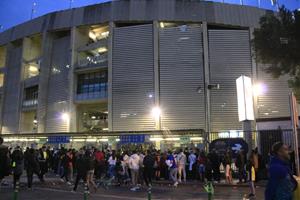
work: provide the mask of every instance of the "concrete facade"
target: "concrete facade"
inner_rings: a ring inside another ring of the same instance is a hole
[[[140,131],[201,129],[207,132],[241,130],[243,125],[238,120],[237,98],[235,80],[242,74],[253,78],[253,84],[263,83],[267,88],[264,94],[255,97],[255,107],[256,119],[269,119],[289,116],[288,99],[289,90],[286,77],[275,81],[262,70],[263,66],[255,62],[250,43],[253,29],[259,27],[259,18],[268,11],[252,7],[191,0],[125,0],[105,3],[51,13],[19,25],[0,33],[0,64],[4,62],[0,69],[0,74],[4,74],[4,85],[0,90],[2,94],[1,119],[1,134],[34,132],[41,133],[104,131]],[[220,89],[209,89],[209,85],[220,84]],[[152,112],[161,112],[158,118],[152,115]]]

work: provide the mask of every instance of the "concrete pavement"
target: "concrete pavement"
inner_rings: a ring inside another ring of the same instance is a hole
[[[74,193],[71,192],[73,186],[68,186],[67,184],[60,181],[58,177],[46,177],[46,183],[39,183],[36,178],[32,191],[26,188],[26,180],[23,175],[21,182],[21,187],[19,195],[19,200],[83,200],[83,187],[82,183],[78,188],[78,192]],[[165,182],[160,183],[154,183],[152,190],[152,199],[163,200],[200,200],[208,199],[207,194],[200,183],[196,182],[190,182],[187,184],[181,184],[176,188],[170,185]],[[107,190],[101,187],[99,187],[96,193],[91,192],[88,199],[89,200],[109,199],[114,200],[147,200],[147,189],[145,187],[138,191],[134,192],[130,191],[130,186],[112,186]],[[228,200],[242,200],[244,195],[249,193],[249,188],[244,186],[243,187],[237,186],[230,186],[216,185],[214,189],[215,191],[214,200],[219,200],[223,199]],[[7,186],[3,186],[0,191],[0,200],[11,200],[13,196],[12,185]],[[262,200],[263,198],[264,187],[259,187],[257,190],[257,199]],[[11,185],[11,177],[8,181]]]

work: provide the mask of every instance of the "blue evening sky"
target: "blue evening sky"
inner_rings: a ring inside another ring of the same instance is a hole
[[[0,0],[0,32],[11,27],[26,21],[30,19],[33,2],[37,2],[35,8],[36,12],[34,13],[33,18],[43,15],[47,13],[59,10],[68,9],[70,5],[70,1],[73,1],[72,7],[78,7],[98,3],[110,1],[111,0]],[[287,7],[291,9],[296,9],[300,8],[300,0],[278,0],[279,4],[283,4]],[[218,2],[233,3],[238,4],[242,1],[245,3],[243,4],[258,6],[258,0],[213,0],[214,1]],[[271,5],[271,0],[260,0],[261,4],[261,7],[269,9],[275,9],[275,7]]]

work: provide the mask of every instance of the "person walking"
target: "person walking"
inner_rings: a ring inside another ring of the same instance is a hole
[[[206,181],[205,180],[205,174],[206,166],[207,158],[204,151],[201,151],[199,156],[198,159],[198,170],[201,183],[202,182]]]
[[[254,152],[253,150],[248,160],[246,165],[246,169],[247,171],[250,190],[250,195],[249,193],[248,198],[254,198],[256,193],[255,188],[254,181],[255,183],[256,177],[255,165],[254,156],[255,158],[254,153]]]
[[[139,170],[140,163],[139,163],[140,161],[139,160],[140,158],[136,151],[134,150],[132,155],[130,156],[129,161],[129,166],[131,174],[132,186],[131,191],[135,191],[139,189],[138,185],[137,187],[138,182]]]
[[[178,171],[178,182],[181,183],[183,178],[183,181],[185,184],[186,180],[186,170],[185,168],[187,161],[186,155],[184,153],[182,149],[180,149],[180,153],[177,155]]]
[[[66,152],[67,163],[67,167],[66,165],[68,173],[67,176],[69,176],[69,180],[72,181],[73,181],[73,177],[74,171],[73,166],[74,158],[73,154],[72,149],[69,149],[67,153]]]
[[[146,155],[143,160],[144,169],[143,176],[144,176],[144,180],[146,184],[148,187],[152,187],[152,181],[153,171],[155,160],[154,156],[152,155],[150,150],[147,150]]]
[[[61,178],[61,181],[64,182],[64,179],[62,178],[65,178],[65,182],[66,181],[68,185],[71,185],[71,182],[69,182],[69,163],[67,154],[66,150],[63,150],[61,158],[61,165],[63,168],[63,172],[60,178]]]
[[[88,164],[86,159],[84,155],[84,150],[82,149],[80,149],[77,156],[77,161],[75,166],[77,173],[77,174],[73,190],[71,191],[75,192],[77,190],[78,184],[80,180],[84,180],[83,181],[85,184],[87,180],[87,174]]]
[[[17,146],[13,152],[11,156],[12,162],[13,181],[13,186],[14,190],[16,187],[16,183],[20,181],[20,178],[23,172],[24,166],[24,156],[22,151],[20,147],[21,146]]]
[[[46,148],[44,145],[39,151],[38,160],[39,160],[40,170],[40,175],[42,179],[43,183],[44,181],[44,176],[48,171],[48,157],[47,153]]]
[[[115,171],[117,160],[115,153],[115,151],[113,150],[111,155],[108,160],[109,169],[108,170],[108,174],[110,178],[114,178],[116,175]]]
[[[297,187],[297,182],[293,176],[292,171],[291,171],[289,162],[290,158],[287,145],[286,145],[281,142],[276,142],[278,143],[273,144],[272,149],[273,156],[270,163],[269,170],[269,178],[265,192],[265,200],[292,200],[293,198],[293,191],[295,191]]]
[[[156,180],[160,180],[161,175],[160,171],[161,173],[161,168],[160,159],[161,161],[160,156],[160,152],[158,149],[156,153],[155,151],[155,161],[154,166],[155,174],[155,178]]]
[[[224,158],[225,174],[226,179],[226,183],[230,184],[234,183],[232,181],[231,162],[232,163],[231,153],[230,150],[227,150],[227,151]]]
[[[166,163],[169,168],[169,176],[173,182],[175,187],[177,187],[178,183],[177,178],[177,174],[178,170],[175,158],[174,157],[174,156],[170,150],[169,153],[167,154],[169,154],[167,158]]]
[[[191,150],[190,154],[188,158],[189,164],[189,171],[190,177],[191,179],[195,179],[196,177],[194,171],[197,159],[196,155],[195,155],[194,151]]]
[[[209,160],[210,158],[213,174],[212,173],[213,177],[213,178],[215,182],[220,182],[220,164],[221,164],[219,155],[218,154],[214,148],[211,153],[208,154]]]
[[[97,149],[96,148],[95,155],[96,166],[95,169],[95,175],[97,180],[101,179],[102,174],[104,173],[105,165],[105,157],[103,152]]]
[[[39,178],[42,183],[43,181],[43,179],[40,173],[40,168],[38,158],[38,156],[35,149],[33,148],[29,148],[24,154],[24,163],[27,176],[27,185],[28,189],[31,189],[32,187],[33,178],[33,174],[36,174]]]
[[[87,165],[87,184],[89,189],[91,184],[92,185],[94,189],[95,193],[97,191],[97,187],[94,181],[94,177],[95,163],[95,159],[92,155],[92,152],[90,150],[86,150],[85,155],[85,157]]]
[[[2,179],[10,174],[10,163],[9,150],[7,146],[3,145],[4,140],[2,139],[4,138],[0,137],[0,186],[1,188]]]
[[[246,162],[244,151],[241,149],[238,154],[236,160],[235,164],[238,169],[239,179],[239,183],[242,183],[244,179],[244,182],[246,182],[245,170],[245,166]]]

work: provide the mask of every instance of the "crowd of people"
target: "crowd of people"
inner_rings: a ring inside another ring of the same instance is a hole
[[[9,149],[3,145],[3,140],[0,136],[0,181],[6,176],[13,173],[13,182],[15,187],[25,169],[26,172],[28,189],[32,188],[33,175],[36,174],[41,182],[45,181],[45,173],[50,172],[55,173],[65,183],[74,187],[72,191],[76,191],[80,181],[84,182],[90,190],[96,191],[99,183],[104,179],[112,181],[119,185],[126,184],[131,184],[131,190],[134,191],[141,189],[142,184],[151,188],[153,179],[171,181],[175,187],[179,184],[183,184],[188,180],[198,180],[202,182],[220,182],[223,176],[228,184],[233,184],[233,171],[239,180],[239,183],[248,182],[250,186],[251,191],[249,196],[255,196],[255,191],[254,182],[258,180],[260,156],[256,148],[248,158],[242,149],[233,157],[233,152],[229,149],[222,155],[215,150],[208,153],[202,150],[196,148],[190,149],[180,149],[172,151],[162,152],[160,150],[150,149],[143,151],[131,150],[133,151],[104,149],[90,148],[83,147],[78,150],[61,148],[62,149],[54,149],[44,146],[40,149],[28,148],[24,151],[18,146],[13,149]],[[277,153],[279,151],[277,146]]]

